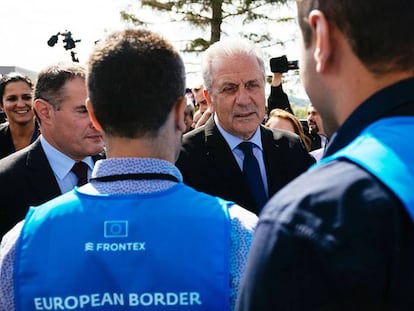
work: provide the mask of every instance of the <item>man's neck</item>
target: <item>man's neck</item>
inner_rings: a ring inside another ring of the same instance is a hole
[[[128,138],[112,137],[106,139],[106,154],[107,158],[153,158],[165,160],[174,163],[175,157],[169,154],[170,153],[168,149],[164,143],[164,148],[159,147],[163,145],[159,143],[156,138],[152,139],[146,138]]]

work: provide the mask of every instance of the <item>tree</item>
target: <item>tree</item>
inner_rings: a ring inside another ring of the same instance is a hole
[[[243,25],[260,20],[273,20],[268,14],[270,6],[276,4],[281,5],[287,3],[289,0],[185,0],[173,1],[153,0],[140,0],[141,7],[146,7],[160,12],[164,12],[170,14],[172,20],[187,22],[191,25],[202,30],[210,29],[210,38],[206,39],[202,37],[195,38],[186,46],[185,51],[192,52],[202,51],[209,47],[214,42],[219,41],[222,34],[222,27],[223,21],[237,18],[241,19]],[[147,23],[138,17],[123,10],[120,15],[122,19],[135,25],[143,25]],[[243,35],[256,42],[273,41],[268,33],[262,33],[260,36],[255,33],[246,33]],[[288,20],[293,19],[291,16],[285,19]],[[278,21],[284,21],[279,18]]]
[[[187,23],[193,27],[188,27],[188,34],[177,33],[169,38],[181,38],[172,40],[183,53],[187,74],[187,79],[190,86],[194,84],[194,81],[200,82],[200,68],[199,53],[205,50],[213,43],[220,40],[221,36],[243,36],[257,43],[261,49],[265,59],[286,54],[289,60],[296,60],[299,55],[295,55],[298,51],[296,44],[298,39],[297,25],[295,25],[295,1],[291,0],[182,0],[175,1],[161,0],[134,0],[140,7],[130,6],[128,10],[121,11],[121,18],[127,23],[134,26],[146,27],[164,33],[164,28],[175,28],[174,23],[181,25]],[[298,70],[293,71],[284,75],[284,90],[294,101],[299,107],[304,104],[296,100],[296,98],[308,100],[300,81]],[[144,14],[150,12],[150,17]],[[167,20],[167,26],[163,23]],[[136,12],[135,16],[132,11]]]

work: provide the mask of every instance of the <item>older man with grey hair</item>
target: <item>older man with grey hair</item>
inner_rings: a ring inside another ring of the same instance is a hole
[[[315,161],[306,151],[301,140],[297,135],[280,130],[272,130],[262,126],[266,111],[265,82],[265,68],[261,53],[251,41],[239,39],[217,41],[205,51],[202,64],[202,72],[205,89],[205,97],[214,110],[214,116],[204,125],[183,136],[183,147],[176,164],[182,172],[185,182],[199,190],[231,200],[257,214],[272,195],[308,168]]]

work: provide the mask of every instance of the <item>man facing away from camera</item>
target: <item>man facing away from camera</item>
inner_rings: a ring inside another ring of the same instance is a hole
[[[174,164],[180,150],[182,133],[185,129],[183,115],[186,104],[185,92],[185,71],[182,59],[170,43],[155,33],[143,30],[127,30],[111,34],[97,45],[90,58],[87,78],[89,95],[87,106],[92,121],[96,128],[103,131],[108,159],[98,161],[94,168],[90,183],[44,204],[30,210],[25,220],[4,236],[1,247],[0,274],[0,305],[2,310],[39,310],[64,308],[101,310],[146,307],[150,309],[163,308],[188,308],[192,310],[229,310],[234,308],[239,282],[257,217],[231,202],[199,192],[183,184],[181,174]]]
[[[325,132],[331,139],[324,156],[317,166],[299,177],[275,195],[264,208],[256,230],[239,298],[238,310],[414,310],[413,282],[414,276],[414,146],[411,142],[414,128],[414,38],[412,34],[414,2],[405,0],[303,0],[297,2],[299,22],[302,36],[301,61],[301,73],[305,89],[322,118]]]

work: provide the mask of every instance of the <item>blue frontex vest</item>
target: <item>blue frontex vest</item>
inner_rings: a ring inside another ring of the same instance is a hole
[[[316,165],[319,165],[340,158],[346,158],[361,166],[380,180],[398,197],[406,208],[413,221],[414,221],[414,145],[412,141],[412,136],[414,132],[414,117],[393,117],[380,120],[370,125],[351,143],[331,156],[323,159]]]
[[[17,244],[14,271],[15,299],[16,310],[26,311],[31,310],[229,310],[230,296],[230,224],[228,208],[232,203],[196,191],[180,183],[165,191],[149,194],[107,195],[88,195],[75,190],[46,203],[39,207],[30,209]]]

